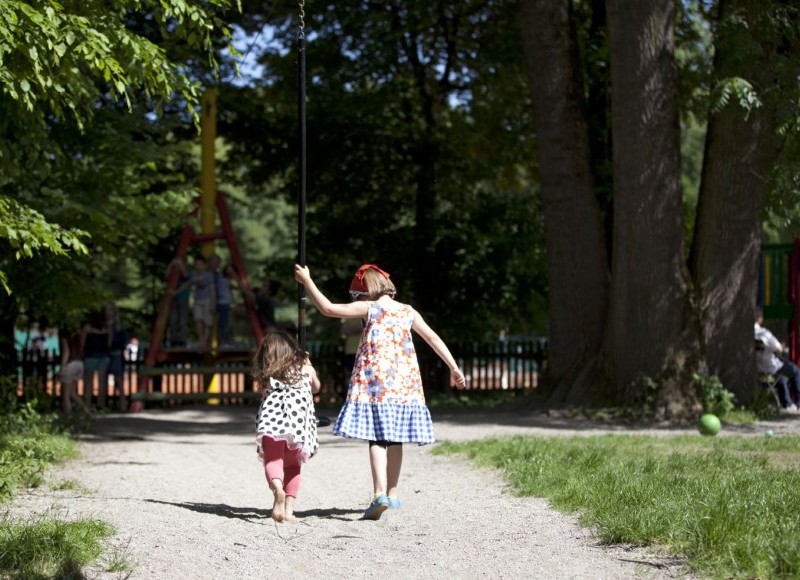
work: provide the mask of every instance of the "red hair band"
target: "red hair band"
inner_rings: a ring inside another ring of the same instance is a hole
[[[362,295],[367,295],[369,292],[363,280],[367,270],[372,269],[377,271],[387,279],[391,276],[374,264],[363,264],[355,274],[350,286],[350,294],[355,296]]]

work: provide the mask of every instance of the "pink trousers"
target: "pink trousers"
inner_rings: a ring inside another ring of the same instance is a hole
[[[300,473],[301,465],[299,459],[301,450],[290,450],[285,440],[275,440],[266,436],[262,440],[262,447],[266,480],[270,483],[274,478],[282,481],[285,494],[296,498],[299,490],[301,479]]]

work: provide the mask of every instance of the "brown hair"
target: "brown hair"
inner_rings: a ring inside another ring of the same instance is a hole
[[[266,395],[270,388],[270,377],[288,384],[298,383],[302,378],[302,369],[307,359],[307,355],[296,340],[289,334],[283,331],[271,331],[266,334],[259,347],[252,364],[252,374],[254,379],[260,386]]]
[[[396,289],[392,281],[377,270],[371,268],[364,271],[363,282],[369,292],[366,296],[368,300],[376,300],[382,296],[387,295],[394,299]]]

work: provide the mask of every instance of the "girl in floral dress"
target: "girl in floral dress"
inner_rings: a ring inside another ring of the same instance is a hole
[[[325,316],[340,318],[361,318],[364,325],[346,400],[334,427],[334,435],[368,440],[374,496],[363,518],[377,520],[389,508],[395,508],[403,505],[397,497],[397,489],[402,463],[402,444],[411,442],[422,445],[434,442],[431,417],[425,402],[417,358],[411,334],[412,329],[424,339],[450,368],[452,385],[460,389],[465,387],[465,378],[444,342],[412,307],[394,300],[395,288],[388,274],[373,264],[365,264],[357,271],[351,284],[350,291],[355,301],[347,304],[333,304],[321,293],[312,280],[308,268],[296,265],[294,271],[295,279],[304,286],[315,306]]]

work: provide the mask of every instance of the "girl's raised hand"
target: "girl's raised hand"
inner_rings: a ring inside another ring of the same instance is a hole
[[[303,266],[296,264],[294,267],[294,277],[297,282],[305,286],[311,278],[309,269],[307,266]]]

